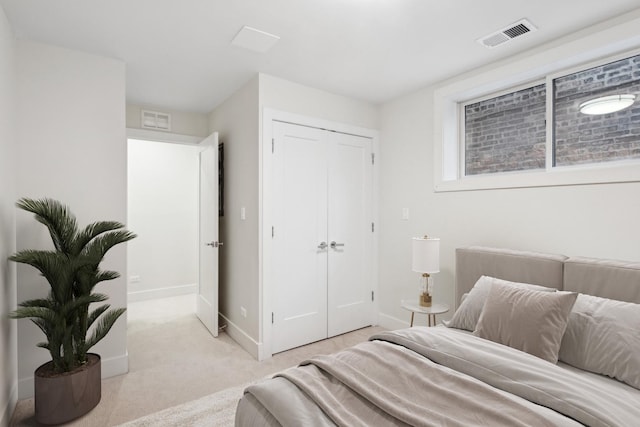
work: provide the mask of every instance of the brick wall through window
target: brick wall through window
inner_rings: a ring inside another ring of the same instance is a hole
[[[465,175],[540,169],[545,167],[545,127],[546,95],[545,84],[539,85],[471,104],[466,105],[464,109],[465,131]]]
[[[640,54],[553,79],[551,89],[544,84],[537,85],[488,99],[464,105],[464,168],[466,176],[493,173],[544,169],[548,166],[568,166],[608,162],[617,160],[640,159]],[[601,97],[621,94],[632,94],[637,96],[636,104],[617,112],[601,115],[587,115],[579,112],[580,103]],[[547,93],[553,97],[552,135],[546,135],[546,103]],[[546,165],[547,138],[551,139],[553,165]]]

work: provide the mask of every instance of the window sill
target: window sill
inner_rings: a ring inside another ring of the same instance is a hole
[[[437,192],[447,192],[518,188],[602,184],[632,182],[640,182],[640,161],[627,161],[622,163],[617,163],[557,168],[550,171],[543,171],[500,173],[466,177],[456,180],[437,180],[433,189]]]

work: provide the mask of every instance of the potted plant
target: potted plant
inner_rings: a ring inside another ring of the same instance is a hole
[[[119,272],[100,270],[99,265],[109,249],[118,244],[129,241],[137,236],[125,229],[122,223],[111,221],[94,222],[79,231],[76,219],[67,206],[53,199],[36,199],[22,198],[15,204],[19,208],[35,214],[35,219],[46,226],[53,242],[54,250],[22,250],[11,256],[9,260],[30,265],[37,269],[50,285],[48,297],[23,301],[10,316],[14,318],[28,318],[40,328],[46,337],[46,341],[37,345],[49,351],[52,360],[37,368],[34,374],[35,416],[37,421],[44,424],[57,424],[69,421],[87,413],[97,405],[101,396],[101,379],[100,356],[87,351],[104,338],[118,318],[125,312],[126,308],[110,309],[109,304],[103,304],[90,311],[91,304],[103,302],[108,299],[107,295],[94,292],[96,284],[119,277]]]

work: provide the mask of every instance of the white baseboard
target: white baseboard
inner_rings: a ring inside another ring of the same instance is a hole
[[[379,326],[383,327],[390,330],[404,329],[410,327],[410,322],[408,321],[402,320],[389,315],[383,313],[379,313]]]
[[[104,379],[119,375],[128,373],[128,352],[123,355],[109,358],[102,358],[101,363],[101,378]],[[34,380],[33,376],[29,376],[18,381],[18,399],[25,399],[33,397],[34,393]]]
[[[118,356],[109,358],[102,358],[101,363],[101,378],[103,379],[125,374],[129,372],[128,359],[128,352],[124,352],[126,354]]]
[[[221,313],[220,316],[225,322],[227,326],[226,327],[225,332],[245,350],[252,355],[255,359],[260,360],[262,344],[257,342],[243,330],[223,315]]]
[[[5,405],[1,406],[2,412],[0,415],[0,427],[4,427],[9,426],[10,421],[12,416],[15,409],[18,398],[18,388],[17,383],[14,383],[8,397],[8,400]]]
[[[18,399],[25,399],[33,397],[34,393],[34,380],[33,376],[29,376],[18,381]]]
[[[157,299],[196,293],[197,291],[197,284],[184,285],[139,291],[129,292],[127,296],[128,303]]]

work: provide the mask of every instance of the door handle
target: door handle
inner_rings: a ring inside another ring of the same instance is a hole
[[[322,242],[316,247],[323,250],[327,248],[328,247],[327,243],[323,241],[324,242]]]
[[[343,243],[338,243],[334,241],[333,240],[330,244],[330,246],[332,249],[336,249],[338,247],[343,247],[346,245]]]
[[[205,244],[208,246],[210,246],[216,248],[222,246],[223,246],[223,242],[213,241],[210,242]]]

